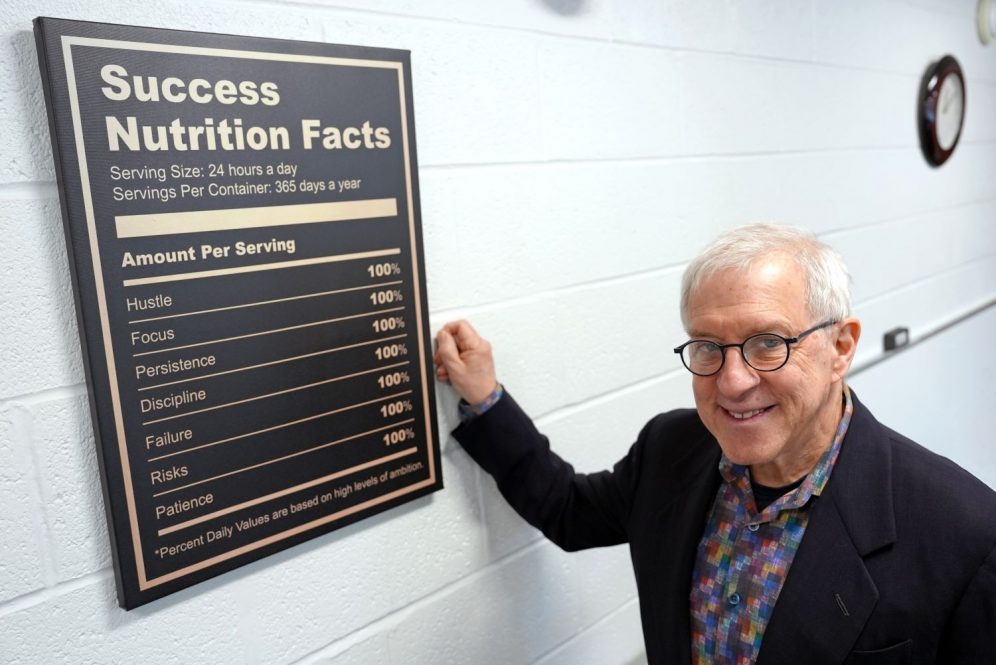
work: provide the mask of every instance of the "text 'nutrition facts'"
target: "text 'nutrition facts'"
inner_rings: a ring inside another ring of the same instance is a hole
[[[130,608],[441,487],[419,217],[408,53],[397,51],[278,41],[39,19],[36,24],[77,295],[78,308],[122,605]]]

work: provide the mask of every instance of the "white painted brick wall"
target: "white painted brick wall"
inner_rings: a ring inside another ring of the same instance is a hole
[[[108,535],[105,521],[93,517],[103,515],[103,503],[99,484],[91,481],[99,475],[96,450],[90,425],[89,405],[83,387],[78,387],[67,396],[35,403],[28,407],[28,428],[37,467],[37,481],[48,533],[47,547],[57,581],[68,581],[109,567],[111,563]]]
[[[38,187],[40,198],[29,200],[23,198],[28,188],[13,187],[15,198],[1,197],[3,213],[0,217],[0,294],[0,337],[3,341],[3,370],[0,374],[0,398],[8,398],[53,388],[79,384],[84,380],[64,237],[58,222],[61,217],[54,187]]]
[[[0,559],[0,602],[4,602],[43,587],[47,581],[43,563],[44,549],[44,530],[38,522],[40,505],[35,484],[35,476],[30,447],[26,444],[23,411],[18,404],[5,403],[0,409],[0,503],[3,507],[0,517],[0,528],[4,534],[3,555]]]
[[[454,440],[443,443],[446,490],[127,613],[117,608],[47,126],[30,22],[35,15],[411,49],[432,326],[467,315],[495,343],[501,378],[539,421],[560,452],[582,470],[602,469],[624,453],[645,420],[658,411],[691,404],[688,379],[670,349],[684,338],[676,312],[680,271],[697,249],[722,229],[757,218],[804,224],[839,247],[855,278],[856,311],[866,324],[858,363],[877,359],[884,330],[909,325],[914,339],[996,296],[996,47],[982,48],[974,34],[974,0],[667,0],[530,0],[447,2],[440,0],[345,0],[305,3],[264,0],[153,3],[13,0],[0,13],[0,335],[0,662],[21,664],[233,662],[344,665],[445,663],[569,665],[638,663],[642,648],[637,601],[625,548],[565,555],[517,518]],[[953,160],[932,170],[919,154],[913,104],[926,64],[950,51],[960,59],[968,80],[967,128]],[[911,369],[918,351],[883,363],[858,384],[898,421],[902,396],[889,397],[889,366]],[[991,480],[993,458],[970,445],[982,426],[969,419],[950,454]],[[965,378],[936,369],[931,401],[947,411],[959,408]],[[439,401],[441,427],[455,427],[455,398],[444,388]],[[973,321],[972,336],[992,337],[991,315]],[[993,385],[980,368],[968,380]],[[919,423],[889,422],[914,433]]]

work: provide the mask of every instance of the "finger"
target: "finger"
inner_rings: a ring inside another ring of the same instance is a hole
[[[480,344],[482,340],[480,336],[470,323],[464,320],[457,321],[457,326],[454,334],[457,346],[461,351],[476,349]]]
[[[447,368],[451,365],[457,365],[461,362],[456,344],[452,335],[444,328],[438,332],[437,337],[438,355],[441,365]]]

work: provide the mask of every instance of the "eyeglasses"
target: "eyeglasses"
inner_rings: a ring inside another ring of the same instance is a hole
[[[757,371],[768,372],[778,370],[786,364],[790,356],[791,346],[798,343],[811,333],[838,323],[834,320],[830,320],[808,329],[790,339],[774,333],[761,333],[747,338],[742,343],[720,344],[712,341],[693,339],[675,348],[674,353],[679,354],[684,365],[690,372],[699,376],[710,376],[720,372],[725,362],[727,348],[738,348],[746,364]]]

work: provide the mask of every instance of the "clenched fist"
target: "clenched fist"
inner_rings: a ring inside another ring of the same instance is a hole
[[[497,382],[491,345],[488,341],[481,337],[467,321],[461,320],[445,324],[436,336],[437,350],[434,358],[437,378],[441,381],[450,383],[460,397],[470,404],[477,404],[485,400],[496,387]]]

